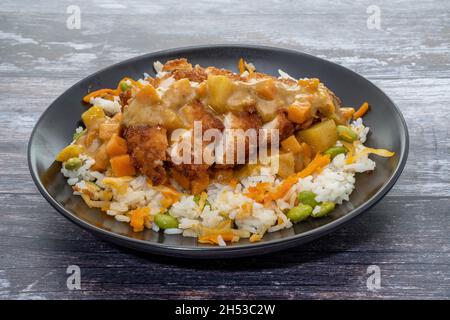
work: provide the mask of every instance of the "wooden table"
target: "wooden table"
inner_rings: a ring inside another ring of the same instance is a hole
[[[293,299],[450,298],[450,190],[449,181],[450,153],[449,117],[450,97],[450,1],[362,1],[356,4],[352,1],[210,1],[96,1],[10,1],[3,1],[0,10],[0,151],[0,298],[26,299],[105,298],[274,298]],[[226,261],[192,261],[145,255],[125,250],[101,241],[72,224],[55,211],[38,192],[30,177],[26,160],[26,148],[30,133],[38,117],[54,99],[75,82],[108,65],[138,55],[166,48],[210,43],[249,43],[294,48],[341,64],[360,73],[382,88],[400,107],[409,126],[411,145],[408,163],[398,183],[378,205],[335,233],[309,244],[286,251],[261,257]],[[81,290],[67,290],[68,265],[78,265],[81,269]],[[377,265],[381,272],[381,289],[369,290],[366,284],[369,265]],[[70,20],[71,4],[79,6],[81,17],[80,29],[68,29],[76,20]],[[368,28],[367,19],[380,9],[380,29]]]

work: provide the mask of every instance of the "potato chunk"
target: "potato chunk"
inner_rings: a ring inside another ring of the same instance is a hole
[[[336,142],[338,138],[337,133],[335,122],[333,120],[329,119],[304,130],[302,130],[297,133],[297,137],[304,141],[309,145],[317,152],[322,152],[333,146]]]

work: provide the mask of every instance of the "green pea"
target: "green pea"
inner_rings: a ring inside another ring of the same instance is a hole
[[[159,214],[155,215],[154,221],[158,227],[162,229],[177,228],[178,226],[178,221],[173,217],[167,214]]]
[[[79,138],[86,133],[87,130],[85,129],[80,132],[75,132],[73,135],[73,140],[75,141],[79,139],[77,138]]]
[[[287,217],[294,223],[302,221],[308,218],[312,212],[313,208],[311,206],[304,204],[299,204],[299,205],[290,209],[287,214]]]
[[[82,160],[78,158],[69,158],[64,164],[64,168],[68,170],[75,170],[82,166]]]
[[[124,81],[123,80],[120,84],[121,91],[123,92],[127,91],[130,86]]]
[[[331,202],[322,202],[324,203],[320,204],[320,209],[317,213],[313,213],[312,216],[316,218],[321,217],[323,217],[330,213],[330,212],[334,210],[335,206],[335,203]]]
[[[346,126],[342,125],[338,125],[337,128],[337,132],[340,139],[348,142],[352,142],[358,139],[358,135],[353,130]]]
[[[323,154],[330,155],[331,159],[332,159],[338,155],[339,154],[344,154],[348,152],[348,150],[344,147],[332,147],[328,149]]]
[[[310,206],[313,208],[318,205],[318,203],[315,199],[317,195],[314,192],[310,191],[301,191],[298,195],[297,200],[298,198],[299,203],[305,204]]]

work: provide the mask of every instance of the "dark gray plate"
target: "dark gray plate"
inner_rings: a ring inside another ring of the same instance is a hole
[[[257,46],[239,45],[218,45],[185,48],[162,51],[145,55],[122,62],[95,73],[79,82],[65,92],[51,104],[38,121],[32,133],[29,143],[28,158],[31,174],[39,190],[52,206],[70,220],[100,237],[126,247],[148,252],[174,256],[206,258],[215,257],[230,257],[261,254],[271,252],[307,242],[331,232],[378,202],[392,187],[400,175],[406,163],[409,142],[406,123],[398,108],[380,89],[361,76],[339,65],[302,53],[290,50]],[[179,235],[166,235],[147,230],[142,233],[134,233],[127,224],[118,222],[100,211],[88,208],[79,196],[74,196],[64,177],[59,173],[60,164],[53,161],[57,152],[69,143],[75,129],[80,123],[80,117],[86,106],[82,104],[81,99],[89,90],[114,87],[121,78],[128,76],[136,79],[141,78],[144,72],[154,75],[152,63],[157,60],[164,61],[184,56],[194,64],[211,65],[235,70],[240,56],[256,65],[259,71],[278,76],[277,70],[282,69],[297,78],[304,77],[317,77],[339,96],[345,105],[358,106],[364,101],[368,101],[373,108],[364,118],[365,123],[372,129],[366,145],[391,150],[397,153],[394,157],[387,159],[374,156],[377,166],[373,173],[357,175],[356,190],[351,194],[350,201],[339,206],[329,217],[296,224],[293,228],[273,233],[267,234],[261,242],[251,243],[243,241],[224,247],[197,244],[196,239],[183,237]]]

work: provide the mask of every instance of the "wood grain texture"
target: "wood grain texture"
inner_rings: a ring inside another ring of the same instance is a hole
[[[190,2],[170,0],[160,1],[40,1],[3,1],[0,10],[0,97],[0,205],[0,298],[25,299],[186,298],[270,298],[283,299],[450,298],[450,187],[449,183],[450,145],[448,105],[450,101],[450,2],[446,1],[354,1],[200,1]],[[29,175],[26,160],[26,146],[31,131],[38,117],[55,98],[75,82],[106,66],[137,55],[166,48],[210,43],[252,43],[292,48],[334,61],[361,73],[383,89],[400,107],[408,124],[411,137],[410,155],[404,172],[397,184],[381,203],[340,230],[315,242],[283,252],[261,257],[226,261],[193,261],[145,255],[125,250],[99,240],[65,220],[38,193]],[[82,290],[71,291],[66,288],[66,267],[72,264],[80,266],[82,274]],[[81,30],[66,29],[67,6],[75,4],[81,8]],[[369,265],[378,265],[381,270],[381,290],[368,291],[366,270]],[[369,30],[366,25],[368,5],[377,4],[381,11],[381,30]]]

